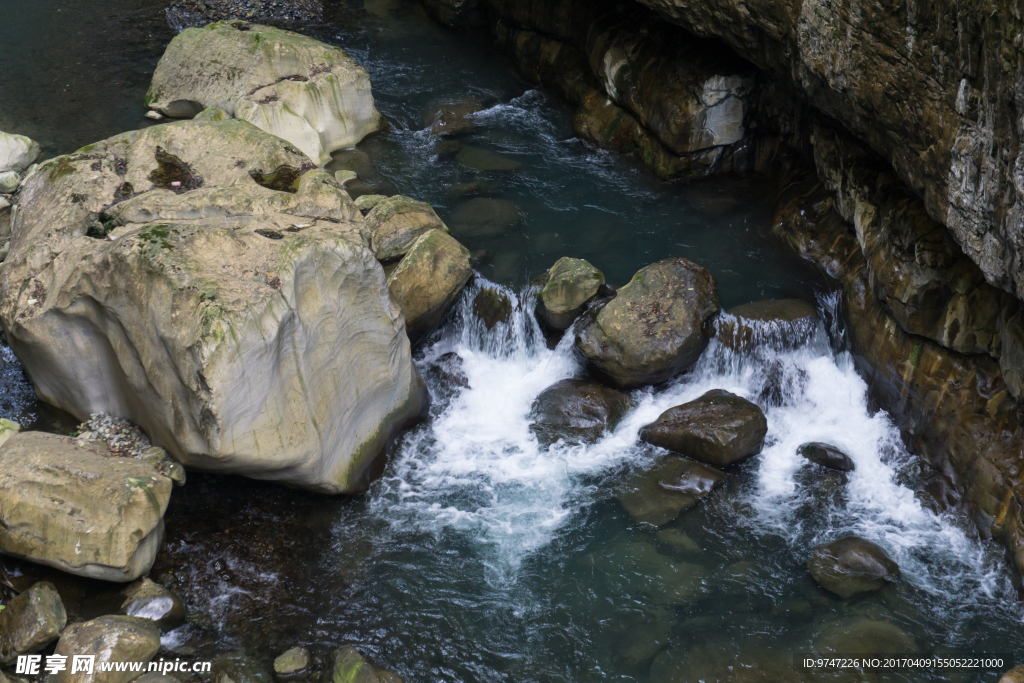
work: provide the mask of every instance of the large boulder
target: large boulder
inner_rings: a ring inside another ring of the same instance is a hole
[[[404,313],[407,322],[409,339],[414,343],[424,337],[440,322],[472,275],[472,269],[469,262],[469,251],[447,233],[434,229],[420,236],[388,277],[387,284],[392,296]]]
[[[447,234],[448,229],[437,215],[429,204],[404,196],[397,195],[384,199],[375,204],[366,216],[365,221],[371,235],[371,247],[377,259],[383,261],[399,258],[407,253],[418,238],[429,230],[437,229]]]
[[[723,390],[712,390],[695,400],[667,410],[653,423],[646,426],[640,431],[640,439],[646,442],[696,459],[718,467],[725,467],[761,452],[767,431],[767,420],[762,411],[752,402]]]
[[[152,621],[128,616],[112,615],[73,624],[63,632],[53,654],[67,657],[65,669],[48,677],[49,683],[126,683],[139,675],[137,671],[113,669],[105,672],[102,665],[106,663],[140,662],[144,664],[150,661],[160,648],[160,632]],[[94,657],[92,671],[72,673],[72,662],[75,655]]]
[[[177,122],[126,133],[47,162],[27,179],[14,223],[11,251],[0,274],[0,319],[40,398],[84,420],[96,412],[128,418],[187,467],[275,480],[327,493],[362,490],[370,464],[382,453],[391,434],[421,413],[427,395],[412,361],[400,311],[389,299],[383,271],[371,252],[363,218],[333,178],[284,141],[240,120]]]
[[[603,273],[585,260],[563,257],[558,260],[547,272],[546,280],[538,296],[537,313],[538,318],[549,327],[558,330],[567,330],[589,303],[594,299],[605,282]]]
[[[20,655],[39,651],[58,638],[67,621],[66,611],[56,588],[49,582],[40,582],[32,586],[27,590],[8,602],[0,615],[0,662],[10,664]]]
[[[898,579],[899,567],[880,546],[861,538],[849,536],[830,543],[817,546],[807,561],[808,569],[816,582],[827,590],[842,598],[848,598],[858,594],[877,590]]]
[[[380,128],[382,120],[374,105],[368,73],[341,49],[289,31],[238,21],[223,21],[183,31],[172,40],[156,68],[145,102],[150,109],[175,118],[190,117],[213,105],[295,145],[318,164],[328,163],[331,151],[349,147]]]
[[[661,460],[654,467],[640,471],[631,476],[616,492],[616,497],[633,520],[639,523],[661,526],[675,519],[683,512],[692,508],[725,483],[728,476],[716,469],[685,458],[668,457]]]
[[[0,173],[11,171],[20,173],[27,169],[39,156],[40,152],[39,144],[25,136],[0,132]]]
[[[625,394],[594,381],[575,379],[563,379],[542,392],[533,403],[530,416],[532,420],[531,428],[541,443],[550,444],[562,439],[569,443],[588,443],[596,441],[605,431],[612,429],[633,406],[633,401]]]
[[[710,319],[719,309],[714,278],[707,270],[684,258],[670,258],[642,268],[582,330],[577,337],[576,346],[597,373],[616,388],[630,388],[662,382],[691,366],[698,359],[708,340]]]
[[[77,442],[73,439],[40,432],[24,432],[11,437],[0,449],[0,551],[78,575],[112,581],[131,581],[149,572],[163,537],[163,516],[169,501],[173,482],[147,463],[137,459],[113,457],[105,445],[95,442]]]

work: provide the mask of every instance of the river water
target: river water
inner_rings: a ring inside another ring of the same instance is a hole
[[[434,399],[429,420],[403,437],[383,476],[364,497],[325,498],[237,478],[190,474],[189,484],[175,492],[167,516],[167,539],[152,574],[179,592],[191,611],[188,624],[164,636],[164,656],[205,658],[240,649],[266,663],[285,648],[304,644],[323,662],[331,647],[350,642],[411,681],[791,681],[795,680],[996,681],[995,673],[876,673],[810,677],[792,672],[793,655],[802,652],[1012,653],[1024,663],[1023,617],[1000,546],[977,540],[965,518],[930,513],[913,494],[926,473],[885,413],[873,410],[846,347],[833,292],[767,236],[774,196],[771,178],[723,178],[686,186],[659,182],[630,158],[598,151],[573,138],[566,105],[521,81],[481,33],[454,34],[437,27],[410,1],[333,3],[323,23],[302,30],[344,47],[370,71],[378,104],[392,130],[337,156],[335,166],[359,170],[369,188],[428,200],[480,260],[479,273],[443,327],[415,352]],[[568,336],[552,348],[536,324],[528,281],[564,255],[586,258],[602,269],[611,284],[623,285],[638,268],[667,256],[686,256],[712,270],[724,307],[767,298],[797,297],[816,304],[823,322],[811,340],[795,350],[771,346],[740,356],[713,341],[694,370],[666,386],[632,392],[637,405],[614,431],[592,446],[540,446],[528,427],[534,397],[557,380],[583,375]],[[765,452],[730,470],[726,487],[664,529],[634,524],[614,496],[625,477],[666,455],[637,441],[637,431],[665,410],[719,387],[759,402],[770,422]],[[68,82],[73,94],[106,107],[102,119],[64,123],[50,113],[37,117],[23,105],[0,112],[4,129],[36,135],[55,154],[140,124],[145,80],[169,35],[158,3],[122,2],[105,3],[107,15],[133,18],[137,25],[103,80],[87,57],[47,54],[48,68],[23,53],[36,45],[41,13],[15,12],[0,36],[22,47],[15,69],[0,75],[0,95],[38,78],[83,72],[93,78]],[[810,578],[804,561],[814,546],[852,533],[880,543],[902,567],[902,582],[845,602],[821,591]],[[422,130],[425,112],[437,100],[470,96],[485,102],[476,130],[459,143],[516,161],[516,171],[484,171],[438,153],[438,142]],[[460,199],[449,188],[472,181],[486,184],[487,198],[514,203],[521,218],[496,236],[459,234]],[[67,421],[34,401],[15,359],[4,349],[0,412],[43,429],[67,429]],[[831,441],[851,456],[857,469],[843,480],[812,471],[795,453],[807,441]],[[488,330],[472,313],[471,299],[482,286],[500,287],[518,304],[509,322]],[[71,26],[96,22],[92,3],[46,5]],[[459,356],[469,387],[452,386],[431,367],[450,352]],[[62,107],[59,94],[32,93],[31,106],[53,113]],[[90,39],[116,45],[116,34]]]

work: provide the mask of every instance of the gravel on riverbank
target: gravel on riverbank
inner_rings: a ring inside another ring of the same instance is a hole
[[[107,444],[114,455],[122,457],[139,457],[152,446],[150,440],[139,427],[124,419],[105,414],[93,414],[88,421],[78,425],[78,440],[88,440],[101,441]]]

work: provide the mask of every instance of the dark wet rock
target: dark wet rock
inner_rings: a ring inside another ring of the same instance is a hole
[[[401,195],[396,195],[376,202],[371,210],[367,213],[365,221],[371,235],[371,247],[377,259],[383,261],[394,259],[405,255],[420,236],[431,230],[438,230],[447,234],[448,229],[437,215],[429,204]]]
[[[962,498],[962,493],[950,478],[941,472],[935,472],[925,481],[921,489],[917,491],[917,496],[924,506],[937,514],[958,509]]]
[[[657,541],[662,544],[675,553],[690,554],[699,554],[702,549],[692,538],[681,531],[677,529],[669,528],[658,531],[656,535]]]
[[[507,200],[488,198],[474,198],[458,206],[451,214],[450,220],[452,231],[461,236],[479,238],[487,238],[496,237],[503,234],[522,219],[519,209],[513,202]]]
[[[439,157],[451,157],[456,155],[462,150],[462,145],[456,140],[443,140],[436,146],[435,151]]]
[[[451,101],[435,103],[428,108],[425,118],[425,127],[431,135],[440,136],[453,136],[462,135],[473,131],[477,128],[477,124],[471,116],[485,107],[479,99],[468,97]]]
[[[464,371],[462,359],[455,351],[443,354],[428,364],[424,371],[424,377],[429,383],[432,388],[440,391],[446,396],[452,396],[461,388],[469,388],[469,381]]]
[[[621,667],[643,673],[655,655],[669,642],[674,621],[674,613],[669,609],[628,608],[616,611],[613,618],[602,621],[604,627],[595,645],[610,652],[613,660]]]
[[[819,442],[812,442],[801,445],[798,449],[798,454],[811,462],[830,469],[842,472],[850,472],[855,470],[855,464],[849,456],[831,444]]]
[[[818,320],[816,310],[805,302],[794,299],[755,302],[734,307],[716,323],[717,339],[723,344],[737,351],[745,351],[757,346],[766,345],[779,349],[790,349],[807,342],[817,327]]]
[[[840,622],[823,630],[814,642],[814,651],[825,654],[848,654],[857,655],[900,654],[918,652],[918,646],[914,639],[892,621],[861,616],[847,618]]]
[[[294,647],[277,656],[273,663],[273,669],[276,680],[284,682],[304,680],[310,676],[312,667],[312,661],[309,651],[302,647]]]
[[[273,677],[260,662],[242,652],[237,652],[219,656],[213,661],[211,670],[214,683],[273,683]]]
[[[767,433],[767,421],[762,411],[753,403],[723,390],[712,390],[695,400],[667,410],[653,423],[644,427],[640,433],[641,440],[718,467],[724,467],[760,453]]]
[[[412,245],[397,267],[387,278],[388,289],[405,316],[407,332],[410,340],[415,343],[432,331],[448,311],[472,275],[472,270],[469,264],[469,251],[457,241],[445,232],[433,228],[419,237]]]
[[[661,460],[653,467],[633,474],[616,492],[616,497],[634,521],[659,526],[666,524],[677,518],[681,513],[692,508],[726,482],[727,475],[718,470],[685,458],[668,457]]]
[[[457,161],[468,168],[481,171],[508,172],[518,170],[521,166],[520,162],[508,156],[480,147],[464,145],[456,157]]]
[[[403,683],[403,679],[395,674],[377,666],[351,646],[345,646],[332,652],[330,675],[330,683]]]
[[[899,568],[881,547],[862,538],[851,536],[817,547],[807,561],[808,568],[815,581],[825,589],[843,598],[848,598],[855,595],[880,589],[888,583],[898,580]]]
[[[628,284],[618,290],[617,294],[578,334],[575,347],[584,355],[595,372],[617,388],[630,388],[663,382],[696,362],[708,342],[710,318],[718,311],[718,301],[714,279],[707,270],[684,258],[671,258],[650,265],[637,272]]]
[[[100,671],[100,664],[107,662],[149,662],[160,648],[160,631],[152,621],[128,616],[112,615],[70,625],[63,631],[54,653],[67,657],[70,663],[75,655],[90,655],[95,656],[93,674],[76,673],[72,676],[70,667],[49,677],[50,683],[126,683],[137,676],[137,672],[127,671]]]
[[[67,617],[63,603],[53,584],[46,582],[39,582],[9,601],[0,613],[0,663],[11,664],[18,655],[36,652],[42,649],[58,638],[67,621]]]
[[[585,260],[562,257],[547,271],[547,277],[538,296],[537,313],[538,318],[549,327],[556,330],[567,330],[585,308],[598,294],[605,281],[603,273]]]
[[[589,443],[595,441],[606,431],[612,429],[633,406],[632,400],[625,394],[593,381],[574,379],[566,379],[558,382],[542,392],[535,400],[531,409],[532,429],[542,443],[550,444],[562,439],[569,443]]]
[[[489,330],[499,323],[509,323],[513,310],[512,300],[501,291],[488,287],[483,287],[474,299],[473,304],[473,313],[483,321]]]
[[[124,600],[120,607],[120,613],[127,615],[155,621],[162,631],[169,631],[184,622],[186,615],[185,608],[180,599],[171,591],[147,578],[143,578],[126,587],[123,592]]]

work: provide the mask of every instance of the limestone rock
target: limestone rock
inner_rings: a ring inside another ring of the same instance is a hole
[[[667,410],[653,423],[644,427],[640,433],[641,440],[718,467],[725,467],[761,452],[767,431],[767,421],[761,410],[753,403],[723,390],[712,390],[695,400]]]
[[[629,478],[615,494],[632,519],[639,523],[661,526],[674,520],[683,512],[692,508],[725,483],[728,476],[716,469],[685,458],[667,457],[658,462],[654,467],[640,471]],[[693,541],[686,536],[684,541],[673,539],[668,542],[692,551],[697,549]]]
[[[126,587],[123,593],[123,601],[120,607],[120,614],[147,619],[154,621],[162,631],[169,631],[184,622],[186,615],[185,607],[177,596],[166,588],[147,578],[143,578]]]
[[[128,616],[112,615],[70,625],[62,634],[55,650],[55,654],[65,656],[70,664],[74,655],[91,655],[95,657],[92,675],[80,672],[71,675],[71,667],[50,676],[49,683],[126,683],[137,676],[137,672],[127,671],[100,671],[100,664],[107,662],[149,662],[160,648],[160,632],[152,621]]]
[[[512,315],[513,307],[511,299],[504,293],[494,288],[488,287],[483,287],[473,300],[473,313],[483,321],[488,330],[492,329],[499,323],[508,323]]]
[[[354,204],[364,215],[367,214],[380,203],[388,198],[387,195],[373,194],[362,195],[354,200]]]
[[[5,172],[0,172],[0,194],[10,194],[16,191],[21,181],[21,178],[18,172],[12,171],[7,171]]]
[[[161,475],[148,464],[134,459],[110,457],[107,447],[96,442],[86,442],[80,446],[72,439],[39,432],[23,432],[9,439],[0,449],[0,551],[78,575],[112,581],[130,581],[149,571],[162,540],[163,519],[172,487],[170,479]]]
[[[588,443],[596,441],[607,430],[613,429],[622,418],[633,406],[633,401],[625,394],[593,381],[576,379],[564,379],[547,388],[535,399],[531,409],[531,429],[543,444],[550,444],[562,439],[569,443]]]
[[[394,259],[405,255],[420,236],[431,230],[438,230],[447,234],[448,229],[437,215],[429,204],[404,196],[396,195],[377,202],[366,216],[366,223],[371,235],[371,247],[377,259],[383,261]]]
[[[855,470],[855,465],[851,458],[833,445],[819,442],[810,442],[799,447],[798,452],[801,456],[811,462],[833,470],[844,472],[850,472]]]
[[[745,351],[758,346],[767,346],[780,350],[793,348],[807,342],[817,329],[818,321],[816,310],[804,301],[792,299],[748,303],[731,309],[716,324],[716,336],[720,343],[737,351]]]
[[[38,143],[25,136],[0,132],[0,173],[11,171],[20,173],[26,170],[40,156],[40,147]]]
[[[7,664],[13,663],[18,655],[37,652],[58,638],[66,623],[67,618],[64,606],[54,586],[47,582],[40,582],[33,585],[27,590],[8,602],[0,615],[0,662]]]
[[[477,197],[460,205],[452,212],[450,220],[454,232],[461,236],[481,238],[490,238],[505,234],[508,229],[520,221],[522,217],[518,207],[512,202],[507,200]]]
[[[296,681],[305,680],[311,674],[311,659],[308,650],[302,647],[295,647],[286,651],[277,657],[273,663],[275,678],[280,681]]]
[[[537,314],[539,319],[551,328],[558,330],[567,330],[585,308],[594,298],[605,281],[603,273],[583,259],[562,257],[548,271],[548,277],[538,297]]]
[[[207,107],[215,106],[295,145],[318,164],[328,163],[331,151],[352,146],[381,127],[381,118],[374,106],[368,73],[341,49],[289,31],[238,21],[223,21],[184,30],[173,39],[158,64],[146,98],[147,107],[176,118],[193,117]]]
[[[387,284],[392,296],[405,316],[409,338],[414,343],[426,335],[440,322],[472,275],[468,250],[445,232],[434,229],[421,235],[388,278]]]
[[[898,565],[892,561],[883,549],[877,545],[859,537],[851,536],[817,547],[807,561],[808,568],[815,581],[824,588],[842,598],[848,598],[858,594],[878,590],[888,583],[898,579],[899,571]]]
[[[361,215],[334,179],[287,143],[241,120],[176,122],[125,133],[43,164],[26,182],[12,232],[11,252],[0,274],[0,319],[40,398],[84,420],[96,412],[128,418],[186,467],[274,480],[322,492],[349,492],[364,489],[369,467],[395,431],[419,416],[427,395],[410,356],[401,311],[389,300],[384,274],[369,248],[369,237]]]
[[[707,343],[710,319],[719,309],[714,279],[707,270],[684,258],[670,258],[642,268],[577,336],[576,347],[587,359],[594,370],[615,387],[630,388],[663,382],[695,363]]]
[[[0,418],[0,445],[4,444],[10,438],[21,431],[21,426],[16,422],[4,418]]]
[[[351,646],[345,646],[334,651],[332,655],[330,674],[330,683],[403,683],[403,679],[395,674],[376,666],[368,659]]]

